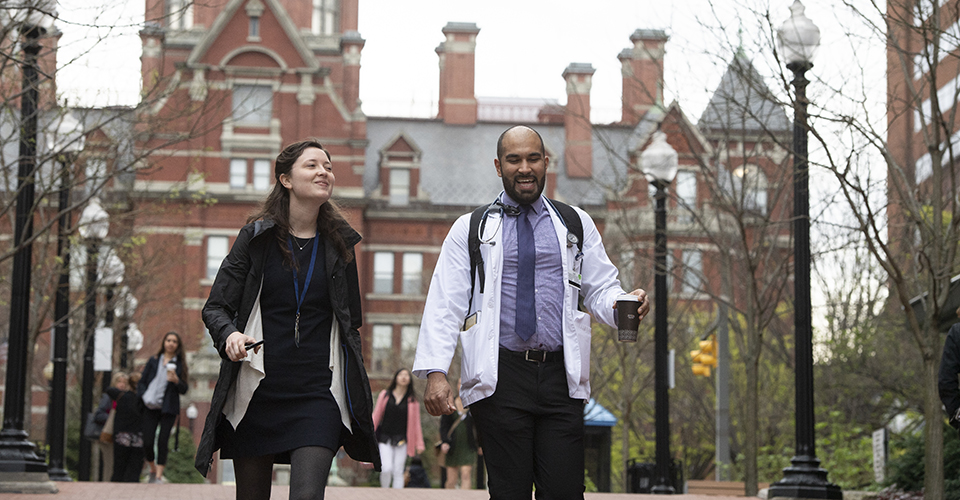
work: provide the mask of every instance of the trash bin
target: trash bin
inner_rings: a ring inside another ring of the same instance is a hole
[[[652,493],[656,471],[656,465],[653,463],[637,463],[635,459],[630,459],[627,466],[628,488],[628,493]],[[683,481],[684,483],[682,462],[678,460],[672,460],[671,463],[669,480],[671,480],[676,493],[682,493]]]
[[[655,464],[651,463],[637,463],[635,459],[630,459],[627,466],[628,486],[628,493],[651,493],[655,471]]]

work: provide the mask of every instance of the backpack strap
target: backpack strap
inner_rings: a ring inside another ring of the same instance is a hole
[[[471,270],[470,274],[471,278],[471,290],[468,308],[472,305],[473,301],[475,287],[477,280],[477,275],[479,272],[480,292],[482,295],[484,291],[485,272],[483,264],[483,260],[480,249],[479,231],[484,212],[487,210],[487,205],[476,208],[471,214],[468,237],[468,248],[470,259]]]
[[[564,222],[569,232],[577,237],[577,243],[578,251],[582,252],[583,244],[583,226],[579,215],[575,209],[569,205],[553,199],[549,199],[549,201],[557,211]]]

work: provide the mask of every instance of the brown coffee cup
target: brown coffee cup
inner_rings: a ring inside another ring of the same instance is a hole
[[[617,297],[618,340],[622,342],[637,342],[640,319],[638,312],[640,304],[640,298],[634,295],[624,294]]]

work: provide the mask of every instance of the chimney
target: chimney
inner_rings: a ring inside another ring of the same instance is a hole
[[[477,120],[477,102],[474,92],[475,58],[476,37],[480,30],[475,23],[462,23],[450,22],[442,30],[446,40],[435,49],[439,57],[440,75],[440,93],[437,117],[443,120],[445,124],[474,125]]]
[[[571,63],[564,71],[562,75],[566,82],[567,102],[564,118],[565,140],[564,160],[566,165],[566,175],[571,178],[590,178],[592,174],[592,128],[590,120],[590,91],[595,70],[590,63]]]
[[[636,125],[651,107],[663,104],[663,64],[664,46],[668,38],[663,30],[637,29],[630,37],[634,47],[625,49],[617,56],[622,65],[622,124]]]

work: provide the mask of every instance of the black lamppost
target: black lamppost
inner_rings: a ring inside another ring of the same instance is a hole
[[[29,345],[29,300],[31,284],[34,188],[36,170],[38,107],[38,66],[37,57],[41,49],[40,39],[52,25],[56,5],[45,2],[33,2],[10,10],[13,18],[3,20],[19,24],[24,56],[21,68],[22,75],[21,122],[19,132],[19,162],[14,237],[13,243],[15,250],[11,288],[10,317],[3,426],[0,432],[0,492],[25,491],[56,491],[56,487],[49,480],[47,464],[37,455],[34,443],[30,442],[24,428],[28,349]]]
[[[87,243],[86,265],[87,269],[84,333],[86,341],[83,366],[81,393],[80,434],[79,466],[78,475],[80,481],[89,481],[91,470],[91,443],[82,436],[87,416],[92,410],[94,368],[95,328],[97,316],[97,298],[96,289],[98,278],[99,244],[107,235],[109,228],[108,214],[101,206],[98,198],[94,197],[83,211],[78,222],[78,229],[82,237]]]
[[[821,468],[815,452],[814,386],[810,288],[809,199],[808,181],[807,108],[805,72],[813,67],[812,59],[819,45],[820,31],[804,14],[804,6],[797,0],[790,8],[792,13],[778,31],[781,49],[788,68],[794,75],[793,84],[795,88],[793,149],[794,171],[793,213],[795,285],[795,367],[796,454],[791,460],[791,466],[784,469],[784,478],[770,486],[767,498],[842,499],[842,489],[827,481],[827,471]]]
[[[655,260],[656,267],[655,286],[655,380],[656,397],[655,410],[656,444],[656,472],[651,492],[657,494],[675,494],[670,472],[671,466],[669,408],[668,339],[668,296],[666,256],[667,252],[666,219],[666,189],[676,175],[678,167],[678,154],[666,141],[666,134],[658,130],[654,133],[650,144],[640,156],[640,166],[647,178],[656,188],[656,209]]]
[[[57,481],[72,481],[64,466],[67,360],[69,339],[70,247],[69,239],[70,231],[70,214],[68,210],[70,203],[70,167],[76,160],[84,144],[84,138],[80,123],[68,112],[63,116],[54,136],[49,142],[48,146],[56,155],[61,165],[60,174],[60,187],[58,201],[58,255],[61,260],[60,274],[55,299],[55,324],[53,329],[52,376],[51,391],[48,404],[47,435],[49,446],[48,462],[50,479]]]

